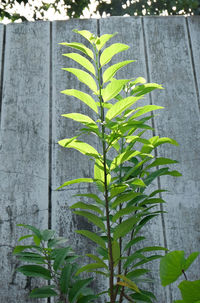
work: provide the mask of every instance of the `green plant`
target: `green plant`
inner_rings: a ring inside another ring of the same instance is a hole
[[[163,257],[160,262],[160,274],[161,282],[163,286],[166,286],[174,282],[182,275],[183,275],[185,279],[186,280],[181,282],[178,286],[180,290],[182,296],[182,300],[177,300],[173,302],[175,303],[200,303],[200,280],[190,281],[189,282],[185,272],[195,260],[198,256],[199,252],[192,252],[186,260],[184,256],[184,251],[172,251]]]
[[[55,237],[55,231],[51,230],[45,230],[41,231],[33,226],[29,225],[19,224],[20,225],[34,233],[20,237],[19,241],[32,237],[33,237],[34,244],[16,246],[13,253],[17,256],[19,260],[31,263],[30,265],[23,265],[17,268],[17,271],[20,272],[26,276],[31,277],[41,278],[47,281],[51,282],[41,287],[33,289],[30,294],[30,297],[35,298],[41,298],[56,297],[59,299],[55,302],[62,303],[82,303],[93,302],[96,297],[88,286],[93,278],[83,279],[78,279],[75,275],[78,269],[78,265],[74,262],[78,258],[69,246],[63,246],[67,240],[62,237]]]
[[[132,302],[144,301],[149,303],[155,298],[152,293],[141,289],[138,283],[149,281],[143,277],[149,270],[139,267],[162,256],[150,252],[167,249],[163,247],[156,246],[137,248],[136,244],[145,239],[140,233],[142,228],[151,220],[163,211],[158,206],[165,202],[161,197],[162,189],[151,191],[148,186],[158,177],[164,175],[181,176],[176,170],[170,171],[166,165],[176,163],[177,161],[161,157],[155,159],[154,151],[159,145],[167,143],[177,145],[175,140],[165,137],[154,136],[148,139],[143,135],[153,128],[146,123],[153,118],[152,111],[163,108],[156,105],[148,105],[133,107],[136,103],[141,101],[146,94],[156,89],[162,89],[161,85],[150,83],[146,84],[145,78],[129,79],[117,79],[113,77],[119,69],[134,61],[128,60],[114,64],[105,69],[105,65],[109,63],[113,56],[128,49],[127,44],[115,43],[101,51],[105,45],[114,35],[105,34],[99,38],[86,30],[74,31],[85,38],[90,48],[81,43],[74,42],[61,44],[79,51],[83,54],[75,53],[63,54],[81,65],[85,69],[71,68],[62,68],[74,75],[92,91],[92,96],[76,89],[68,89],[61,92],[66,95],[74,97],[89,106],[93,113],[91,117],[78,113],[63,114],[64,117],[80,122],[83,126],[75,137],[63,139],[57,143],[66,148],[72,148],[89,157],[94,162],[94,176],[67,181],[60,188],[81,182],[97,184],[98,194],[90,193],[77,195],[81,200],[83,196],[89,199],[89,203],[79,201],[71,207],[76,215],[83,216],[97,227],[97,231],[77,230],[76,232],[88,238],[97,244],[96,254],[86,254],[92,259],[93,263],[85,265],[77,271],[76,276],[84,272],[94,272],[109,278],[109,289],[105,291],[109,295],[111,303],[127,301]],[[98,150],[79,138],[84,134],[95,135],[100,142]]]

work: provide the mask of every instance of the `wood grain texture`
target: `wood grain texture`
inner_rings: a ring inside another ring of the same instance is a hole
[[[189,31],[189,40],[191,49],[192,63],[193,70],[194,74],[194,80],[196,88],[197,97],[199,105],[200,107],[200,41],[199,37],[200,27],[200,20],[199,16],[191,16],[193,17],[188,17],[187,19]]]
[[[200,125],[199,118],[199,110],[194,80],[194,72],[192,66],[191,54],[186,25],[186,21],[184,17],[163,18],[144,18],[145,30],[147,38],[147,50],[151,80],[164,84],[165,90],[152,94],[153,103],[165,106],[165,111],[156,118],[156,133],[160,136],[168,136],[177,140],[181,144],[179,148],[168,145],[162,146],[159,150],[157,154],[174,159],[178,159],[180,163],[175,167],[183,173],[183,178],[163,177],[160,179],[161,187],[170,190],[169,194],[164,195],[164,199],[167,201],[166,208],[168,213],[165,217],[165,232],[168,248],[171,250],[185,250],[187,255],[193,251],[199,251],[200,247],[199,238],[200,225],[199,218],[199,195],[200,191],[199,176],[199,170],[200,160],[199,153],[200,145],[199,136],[200,138],[199,129]],[[172,286],[171,301],[179,298],[179,294],[178,289]],[[189,276],[192,279],[196,279],[200,276],[194,270],[194,264],[193,269]],[[200,264],[196,261],[196,268]]]
[[[0,202],[1,206],[0,223],[0,247],[1,251],[0,266],[1,270],[0,285],[0,301],[9,303],[18,302],[32,302],[28,296],[29,291],[33,286],[32,279],[25,279],[22,274],[16,274],[15,270],[19,262],[16,262],[16,257],[12,256],[13,247],[17,244],[17,238],[27,232],[15,225],[21,223],[34,225],[40,228],[47,228],[48,216],[48,160],[49,124],[49,23],[36,22],[38,23],[33,23],[11,24],[7,26],[5,48],[5,57],[3,87],[2,116],[1,123],[0,180]],[[46,302],[43,300],[38,300],[38,302]]]
[[[77,254],[83,256],[84,254],[94,252],[95,247],[93,242],[82,236],[75,233],[75,230],[82,229],[92,230],[93,226],[85,219],[79,216],[73,214],[69,206],[73,204],[81,198],[73,197],[74,194],[83,193],[89,193],[94,191],[95,187],[83,184],[74,185],[64,188],[59,191],[54,190],[66,181],[82,177],[93,177],[93,165],[87,157],[72,149],[64,148],[57,144],[59,140],[75,136],[78,131],[80,124],[61,116],[61,114],[77,112],[92,116],[92,114],[87,106],[77,99],[61,94],[60,91],[67,89],[74,88],[86,92],[91,93],[87,87],[78,81],[76,77],[65,71],[60,69],[64,67],[73,67],[80,68],[80,66],[68,58],[61,55],[64,53],[69,53],[74,51],[73,49],[57,44],[63,42],[79,42],[86,43],[89,48],[89,44],[85,39],[71,30],[76,29],[80,30],[85,29],[97,34],[97,20],[71,20],[66,22],[53,22],[53,40],[52,67],[53,77],[52,81],[53,85],[53,103],[52,112],[53,116],[52,125],[52,142],[53,142],[52,157],[52,228],[56,230],[59,235],[67,237],[70,244]],[[97,277],[94,287],[95,292],[99,289],[104,290],[105,278]],[[85,138],[93,147],[97,147],[97,142],[95,138]],[[86,262],[91,262],[91,260],[85,259]],[[83,264],[83,259],[79,261]]]
[[[12,24],[6,26],[5,44],[3,40],[3,25],[0,25],[0,79],[2,75],[2,100],[0,150],[0,255],[0,302],[33,302],[28,297],[29,288],[36,284],[15,273],[16,258],[12,256],[12,250],[16,243],[16,239],[24,233],[23,229],[16,228],[17,223],[33,224],[41,228],[51,227],[56,230],[58,235],[66,236],[74,250],[81,255],[95,250],[93,243],[73,232],[78,229],[93,229],[92,225],[82,218],[74,215],[68,207],[77,201],[73,194],[96,191],[94,187],[82,184],[64,188],[60,192],[55,189],[68,180],[80,177],[93,177],[93,165],[89,160],[78,152],[60,147],[57,142],[62,139],[73,136],[79,128],[79,124],[60,116],[61,114],[73,112],[92,114],[88,107],[74,98],[63,95],[60,91],[69,88],[75,88],[88,92],[87,87],[66,71],[61,70],[62,67],[80,67],[71,60],[61,55],[74,50],[57,44],[61,42],[86,41],[82,37],[72,32],[72,29],[87,29],[96,34],[99,29],[100,34],[118,32],[117,36],[112,39],[110,43],[119,42],[128,44],[130,49],[114,57],[113,63],[127,59],[138,60],[117,73],[119,78],[125,78],[142,76],[149,81],[163,84],[165,90],[157,91],[143,101],[143,104],[157,104],[165,107],[154,120],[156,135],[175,138],[179,143],[179,147],[168,145],[159,148],[158,155],[178,159],[180,163],[173,167],[183,174],[183,178],[163,177],[152,186],[170,189],[170,192],[162,197],[167,201],[165,208],[168,212],[162,221],[160,217],[152,221],[145,233],[150,245],[166,245],[171,250],[185,250],[187,255],[193,251],[200,251],[200,223],[199,219],[200,173],[200,132],[199,110],[200,72],[200,17],[182,17],[115,17],[97,20],[86,20],[78,19],[54,22],[50,31],[50,22],[43,22]],[[146,288],[156,293],[159,303],[171,303],[180,297],[175,285],[170,290],[160,287],[158,267],[158,263],[153,264],[151,277],[155,280],[155,285],[149,284]],[[196,262],[188,273],[190,279],[199,279],[200,262]],[[102,289],[107,282],[99,279],[93,289]],[[92,145],[98,149],[98,141],[94,138],[85,138]],[[47,300],[38,300],[39,303]]]
[[[132,59],[136,61],[118,72],[117,75],[118,78],[127,79],[131,78],[144,77],[148,81],[146,56],[145,53],[145,45],[143,29],[143,23],[141,17],[132,17],[128,18],[120,17],[114,17],[107,19],[100,19],[100,35],[107,33],[112,33],[116,32],[118,33],[115,37],[110,40],[110,43],[115,43],[117,42],[124,43],[130,46],[128,50],[117,55],[116,55],[112,61],[112,64],[120,61]],[[141,232],[141,235],[146,237],[146,240],[140,246],[136,246],[135,249],[141,248],[145,245],[148,246],[152,246],[157,245],[164,246],[163,234],[162,227],[161,218],[157,217],[150,222]],[[163,289],[162,293],[157,286],[160,282],[159,280],[158,269],[159,262],[153,261],[152,263],[147,265],[145,263],[145,268],[151,269],[151,271],[148,277],[155,281],[149,285],[144,285],[143,287],[150,290],[156,295],[158,302],[167,302],[167,295]],[[144,99],[137,102],[137,103],[134,107],[150,104],[149,95],[146,95]],[[151,188],[152,191],[158,188],[157,181],[155,181]],[[143,136],[153,137],[153,133],[150,131]]]

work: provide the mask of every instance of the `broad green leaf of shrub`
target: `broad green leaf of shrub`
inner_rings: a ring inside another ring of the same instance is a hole
[[[64,45],[78,50],[82,52],[88,56],[92,59],[94,59],[94,55],[92,51],[83,44],[82,43],[74,42],[70,43],[62,42],[64,43],[59,43],[60,45]]]
[[[97,85],[93,77],[88,73],[80,69],[74,68],[62,68],[62,69],[67,71],[75,75],[79,81],[83,83],[87,86],[95,93],[97,93]]]
[[[128,49],[129,49],[129,46],[125,44],[118,43],[114,43],[116,44],[113,44],[105,49],[104,50],[101,55],[100,58],[100,62],[101,66],[103,66],[109,62],[112,58],[115,55],[119,53]]]
[[[80,100],[88,106],[96,113],[98,113],[98,108],[96,103],[94,99],[88,94],[84,92],[74,89],[66,89],[68,90],[64,90],[60,92],[66,95],[72,96]]]
[[[196,303],[200,301],[200,280],[195,280],[197,281],[182,281],[178,286],[181,292],[183,300],[184,303]]]
[[[76,53],[70,53],[68,54],[63,54],[63,56],[65,56],[69,58],[70,58],[75,61],[81,65],[95,76],[96,74],[95,69],[92,63],[87,59],[81,55]]]
[[[74,283],[73,287],[70,289],[69,293],[69,297],[70,303],[75,303],[76,301],[76,300],[85,287],[86,286],[91,282],[92,278],[88,278],[90,279],[78,280],[78,281]]]
[[[32,298],[46,298],[54,296],[57,296],[58,295],[57,292],[56,292],[51,288],[55,286],[43,286],[45,287],[36,288],[31,291],[30,296]]]
[[[113,65],[107,68],[103,74],[103,82],[105,83],[109,81],[113,76],[114,78],[114,76],[118,70],[127,65],[135,61],[133,60],[125,60],[127,61],[120,62]]]
[[[18,271],[22,273],[27,276],[32,277],[38,277],[43,278],[47,280],[50,280],[51,278],[51,274],[49,270],[41,266],[37,265],[23,265],[25,266],[18,267],[17,270]]]
[[[169,253],[161,259],[160,264],[160,274],[161,284],[164,286],[166,286],[171,283],[177,280],[179,276],[183,275],[182,274],[182,270],[184,269],[185,260],[184,255],[184,251],[174,251]]]

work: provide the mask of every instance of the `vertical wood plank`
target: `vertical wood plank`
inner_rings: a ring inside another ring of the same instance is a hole
[[[112,33],[117,32],[116,37],[112,38],[110,43],[121,42],[119,43],[124,43],[130,46],[129,50],[116,55],[112,61],[112,64],[123,60],[127,60],[132,59],[136,61],[118,72],[116,77],[127,79],[132,78],[143,77],[147,80],[147,70],[143,32],[142,17],[132,17],[128,18],[120,17],[114,17],[107,19],[100,19],[100,35],[107,33],[111,34]],[[147,237],[143,245],[148,246],[152,246],[157,245],[164,246],[161,218],[157,217],[147,224],[141,232],[141,235]],[[156,295],[158,302],[166,302],[166,295],[165,291],[160,291],[159,286],[158,288],[159,283],[158,268],[159,263],[156,261],[154,261],[150,264],[144,266],[149,268],[152,272],[148,276],[155,282],[148,285],[144,285],[144,288],[151,291]],[[147,95],[144,100],[138,101],[141,102],[141,106],[150,103],[148,95]],[[152,137],[152,132],[150,132],[145,135]],[[157,189],[157,185],[156,181],[154,185]],[[136,106],[140,106],[138,102]]]
[[[87,253],[94,252],[95,247],[93,242],[75,233],[76,229],[85,229],[92,230],[93,226],[87,220],[82,217],[74,215],[69,207],[81,198],[73,197],[74,194],[83,193],[88,193],[92,192],[96,189],[89,185],[81,184],[69,186],[59,191],[54,190],[66,181],[82,177],[93,177],[93,163],[85,156],[74,150],[61,147],[57,143],[60,139],[74,137],[81,125],[61,116],[61,114],[76,112],[82,113],[88,115],[92,114],[88,107],[77,99],[61,94],[60,91],[67,89],[74,88],[91,93],[84,84],[80,83],[76,78],[66,71],[60,69],[64,67],[73,67],[80,68],[80,66],[71,60],[61,54],[76,51],[65,46],[57,44],[61,42],[80,42],[85,43],[90,47],[85,39],[71,30],[76,29],[80,30],[85,29],[97,35],[97,21],[92,19],[88,20],[75,20],[53,22],[53,51],[52,55],[53,69],[53,93],[53,103],[52,140],[53,143],[52,156],[52,228],[56,230],[59,235],[67,237],[71,246],[77,254],[83,256]],[[106,282],[100,276],[96,280],[94,287],[95,292]],[[88,142],[96,148],[97,143],[95,138],[85,138]],[[80,260],[81,263],[86,262],[91,262],[90,258],[84,261]]]
[[[156,133],[160,136],[168,136],[177,140],[181,144],[179,148],[170,145],[166,145],[159,148],[158,154],[167,157],[174,159],[178,159],[180,163],[175,167],[183,174],[183,178],[162,177],[160,181],[161,187],[170,190],[169,194],[164,195],[164,198],[167,202],[166,209],[168,213],[165,218],[167,246],[171,250],[185,250],[187,255],[193,251],[199,251],[200,246],[198,241],[199,237],[200,224],[199,219],[199,196],[200,192],[199,175],[199,167],[200,163],[199,150],[200,150],[199,131],[200,124],[199,119],[199,111],[193,73],[186,25],[186,21],[184,17],[145,17],[144,21],[147,40],[147,49],[149,64],[149,68],[151,80],[162,84],[166,89],[152,94],[153,103],[165,106],[165,109],[156,120]],[[179,298],[179,292],[175,286],[172,286],[172,294],[170,302]],[[198,272],[192,271],[189,276],[192,279],[198,278]]]
[[[0,288],[0,297],[1,302],[34,302],[29,298],[28,294],[33,285],[31,279],[27,279],[21,274],[16,273],[15,269],[19,263],[12,254],[13,247],[17,244],[17,238],[27,231],[16,226],[17,223],[21,223],[34,225],[40,228],[47,228],[48,216],[48,152],[49,130],[49,22],[36,22],[32,23],[11,24],[7,26],[6,36],[5,65],[3,84],[3,97],[1,127],[0,173],[0,202],[1,206],[0,223],[0,247],[1,251],[0,266],[1,271]],[[47,299],[37,301],[44,303]]]
[[[200,107],[200,41],[199,37],[200,33],[200,20],[199,16],[193,16],[187,18],[189,30],[189,41],[191,45],[192,64],[193,66],[194,75],[194,79],[196,87],[198,101]]]
[[[4,68],[4,25],[0,24],[0,99],[1,97],[0,104],[0,108],[1,110],[2,100],[2,84]]]

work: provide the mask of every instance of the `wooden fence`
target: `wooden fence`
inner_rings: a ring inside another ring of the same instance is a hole
[[[83,254],[93,249],[92,243],[73,233],[75,229],[92,227],[86,221],[71,214],[69,207],[76,200],[72,196],[76,191],[81,192],[90,191],[89,186],[74,186],[58,191],[54,190],[65,181],[82,176],[92,176],[92,166],[77,152],[61,148],[56,141],[71,136],[77,125],[60,116],[61,114],[75,111],[88,112],[79,102],[60,94],[61,90],[74,87],[81,87],[71,75],[60,69],[68,66],[69,60],[61,55],[68,50],[58,42],[82,41],[81,37],[72,32],[72,29],[86,29],[99,34],[118,32],[117,36],[112,40],[130,45],[130,49],[118,57],[138,60],[119,74],[124,78],[143,76],[149,81],[163,84],[166,89],[151,94],[146,102],[166,107],[154,120],[155,134],[172,137],[179,142],[180,147],[166,146],[158,150],[158,154],[180,160],[177,169],[183,173],[183,178],[161,178],[156,186],[169,189],[169,193],[162,195],[167,202],[165,209],[168,213],[152,222],[146,232],[150,244],[166,246],[171,250],[185,250],[187,254],[200,250],[200,100],[199,90],[200,84],[200,17],[114,17],[100,20],[90,19],[86,20],[78,19],[66,21],[25,23],[0,25],[0,84],[1,114],[0,173],[0,302],[15,303],[35,302],[28,297],[28,292],[35,282],[25,278],[15,270],[18,263],[11,252],[23,230],[15,225],[21,223],[36,225],[40,228],[51,228],[56,230],[58,234],[66,236],[76,251]],[[155,284],[148,286],[157,295],[159,303],[170,303],[179,298],[179,294],[175,287],[161,288],[158,271],[158,262],[154,262],[152,274]],[[196,279],[200,277],[200,262],[196,261],[189,278]],[[102,289],[104,281],[99,279],[98,284]],[[46,302],[44,299],[37,302]]]

